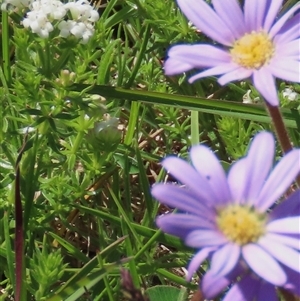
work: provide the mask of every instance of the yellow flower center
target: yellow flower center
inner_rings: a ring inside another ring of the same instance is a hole
[[[248,243],[255,242],[265,233],[266,215],[256,212],[253,208],[245,206],[237,205],[231,205],[227,207],[220,210],[217,219],[217,224],[219,228],[226,237],[231,241],[240,245],[244,245]]]
[[[230,49],[230,53],[234,62],[246,68],[251,69],[258,69],[265,64],[269,62],[273,55],[274,55],[275,49],[274,45],[266,33],[262,32],[257,32],[253,31],[253,32],[246,34],[234,43],[233,47]]]

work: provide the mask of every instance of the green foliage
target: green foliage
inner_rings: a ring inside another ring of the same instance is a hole
[[[181,290],[177,288],[168,286],[154,286],[156,287],[148,288],[147,293],[148,297],[149,295],[150,301],[167,301],[171,300],[178,301],[185,301],[187,297],[185,289],[181,289]]]
[[[250,88],[254,98],[257,92],[246,82],[220,87],[214,78],[206,78],[192,85],[187,83],[186,76],[165,77],[162,66],[167,50],[171,44],[187,42],[192,43],[209,41],[206,37],[195,30],[177,8],[174,0],[111,0],[100,4],[100,20],[95,23],[95,34],[85,46],[74,39],[63,39],[56,30],[49,39],[42,39],[19,25],[24,11],[13,12],[10,16],[2,11],[0,85],[0,300],[12,300],[16,294],[15,257],[15,167],[19,153],[23,149],[23,156],[20,163],[21,191],[24,234],[23,290],[22,301],[33,300],[59,301],[64,300],[122,300],[120,266],[129,269],[135,289],[147,292],[151,301],[182,301],[198,287],[197,282],[206,269],[205,263],[193,283],[186,283],[183,270],[194,251],[187,248],[179,239],[162,233],[155,226],[155,217],[173,209],[161,206],[151,198],[150,188],[155,182],[172,180],[161,168],[159,163],[166,155],[173,154],[186,158],[189,147],[198,142],[208,144],[219,157],[227,168],[237,159],[245,154],[250,140],[255,133],[263,129],[271,130],[270,119],[262,104],[243,104],[242,99]],[[280,94],[283,107],[282,112],[294,145],[299,145],[299,99],[291,103],[281,95],[287,83],[280,83]],[[300,94],[299,84],[291,84],[292,89]]]
[[[37,248],[36,248],[30,268],[30,276],[32,280],[32,285],[31,289],[35,296],[36,300],[43,300],[50,292],[52,285],[56,283],[57,279],[61,279],[68,264],[63,265],[63,257],[60,250],[53,251],[49,254],[47,251],[47,246],[43,246],[43,250],[41,251]]]

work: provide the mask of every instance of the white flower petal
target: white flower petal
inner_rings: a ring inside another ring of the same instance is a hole
[[[157,184],[153,186],[151,191],[152,195],[162,203],[173,208],[177,208],[182,211],[194,214],[200,217],[204,217],[207,219],[214,219],[215,215],[215,211],[208,207],[211,206],[205,202],[207,201],[200,198],[187,189],[171,184]]]
[[[262,1],[260,2],[265,2],[267,5],[266,15],[264,19],[263,29],[267,32],[269,31],[275,20],[279,10],[281,8],[283,0],[278,0],[274,1],[274,0],[272,1]]]
[[[233,202],[237,204],[245,204],[247,200],[244,198],[246,189],[248,172],[247,171],[248,166],[248,162],[245,157],[236,162],[232,165],[229,171],[228,178],[228,183],[230,187],[232,196],[233,198]]]
[[[288,81],[296,82],[300,82],[300,62],[289,58],[284,58],[284,61],[281,56],[276,59],[273,59],[271,63],[269,64],[268,69],[274,76],[282,79]],[[300,44],[300,41],[298,41],[298,44]],[[299,57],[299,52],[298,54]],[[298,50],[299,51],[299,47]]]
[[[300,52],[299,45],[300,41],[299,40],[295,40],[287,43],[278,43],[278,45],[276,45],[276,55],[275,59],[278,60],[282,60],[283,57],[286,57],[287,59],[298,60],[296,59],[300,60]],[[300,22],[299,24],[299,33],[300,31]],[[300,13],[299,15],[299,21],[300,19]]]
[[[277,286],[281,286],[285,284],[287,277],[284,271],[276,260],[267,252],[256,244],[249,244],[242,247],[242,253],[244,258],[246,262],[253,271],[259,276],[265,280]]]
[[[212,193],[215,195],[211,197],[215,200],[216,204],[224,204],[231,200],[231,196],[230,191],[228,186],[225,172],[219,161],[212,151],[206,146],[198,145],[200,146],[193,146],[190,152],[190,155],[193,165],[198,172],[201,175],[208,180],[208,185],[210,185]]]
[[[187,189],[192,190],[195,195],[198,195],[201,200],[205,200],[209,205],[211,198],[212,192],[208,184],[208,181],[204,178],[189,164],[185,161],[176,157],[168,157],[163,160],[162,164],[164,168],[172,174],[177,180],[186,185]]]
[[[274,25],[270,30],[269,34],[270,38],[273,38],[280,30],[288,20],[300,7],[300,3],[299,3],[295,5],[282,16]]]
[[[298,234],[300,233],[300,217],[298,216],[294,217],[289,217],[275,220],[270,222],[266,227],[267,231],[279,233],[283,233]]]
[[[279,261],[290,268],[298,272],[300,271],[300,252],[299,252],[280,243],[270,240],[265,237],[261,239],[258,243],[261,247],[265,249],[270,254]]]
[[[245,26],[243,13],[239,4],[236,0],[218,1],[220,0],[212,0],[212,3],[214,8],[218,15],[223,21],[231,31],[236,40],[237,39],[239,38],[246,32],[246,28]]]
[[[264,21],[266,13],[269,8],[270,1],[249,0],[245,0],[244,9],[244,13],[246,26],[248,32],[255,31],[260,31],[263,26]],[[276,1],[279,2],[283,0],[281,0]]]
[[[233,270],[236,266],[240,257],[241,251],[241,249],[239,245],[231,243],[227,243],[229,244],[226,244],[218,250],[215,251],[212,257],[211,264],[211,269],[212,273],[217,274],[220,276],[225,276]]]
[[[214,46],[210,45],[177,45],[170,48],[168,52],[168,57],[164,64],[165,74],[168,75],[173,75],[187,71],[195,68],[199,69],[209,67],[217,66],[224,63],[230,61],[230,55],[225,51]]]
[[[216,249],[214,248],[203,248],[203,249],[196,253],[190,262],[188,266],[188,273],[185,280],[190,281],[193,275],[197,270],[204,260],[208,257],[209,253]]]
[[[223,63],[225,64],[220,64],[220,65],[206,70],[202,72],[198,73],[190,78],[189,77],[189,82],[191,83],[198,79],[205,77],[223,74],[237,70],[241,69],[240,68],[238,65],[231,63]]]
[[[248,78],[252,75],[253,71],[252,69],[248,69],[241,67],[237,68],[239,69],[234,69],[233,71],[229,71],[225,74],[219,77],[218,81],[221,86],[225,85],[230,82],[234,81],[241,80]]]
[[[291,237],[288,236],[283,234],[271,233],[267,233],[263,238],[269,241],[284,244],[284,245],[295,249],[300,251],[300,240],[299,238]]]
[[[200,217],[195,216],[186,214],[181,214],[175,213],[177,214],[169,214],[161,216],[156,219],[156,223],[158,227],[162,229],[166,233],[180,237],[181,239],[185,239],[186,236],[197,229],[214,229],[215,227],[210,223],[206,220]]]
[[[288,20],[287,21],[274,38],[274,43],[277,44],[286,45],[286,43],[290,42],[300,37],[300,24],[299,20],[300,16],[300,13],[299,13],[295,15],[290,19]]]
[[[210,230],[204,229],[202,230],[196,230],[191,232],[186,236],[185,241],[186,245],[191,246],[189,247],[199,248],[206,247],[219,246],[224,244],[228,242],[228,241],[224,236],[224,235],[220,233],[216,230]]]
[[[191,22],[208,36],[214,40],[224,45],[230,46],[234,41],[234,36],[223,21],[218,15],[205,1],[189,0],[178,0],[177,2],[180,8]]]
[[[275,145],[274,138],[272,134],[268,132],[261,132],[255,136],[252,142],[247,155],[246,159],[248,163],[247,166],[247,178],[245,182],[243,199],[247,200],[247,203],[252,205],[255,201],[261,190],[273,164],[273,159],[275,151]]]
[[[208,270],[203,277],[201,281],[201,290],[205,296],[209,300],[214,298],[218,295],[239,275],[240,269],[234,272],[236,273],[231,273],[230,275],[225,277],[218,274],[213,273],[211,270]]]
[[[292,182],[293,182],[300,171],[300,150],[294,149],[284,156],[275,167],[266,182],[262,190],[257,199],[256,204],[258,210],[265,211],[272,206],[276,200],[287,190]]]
[[[279,101],[274,77],[268,69],[264,67],[261,68],[253,71],[253,81],[254,85],[256,88],[262,95],[269,104],[273,106],[277,106],[279,105]]]

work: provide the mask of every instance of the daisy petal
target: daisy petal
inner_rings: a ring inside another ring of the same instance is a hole
[[[224,62],[224,64],[208,69],[195,75],[190,78],[189,79],[189,83],[191,83],[198,79],[209,76],[224,74],[228,72],[232,72],[236,70],[240,70],[240,66],[237,65],[232,63],[229,63],[225,64]]]
[[[254,85],[256,88],[262,95],[269,104],[273,106],[278,106],[279,102],[275,82],[275,80],[273,76],[270,72],[266,67],[262,67],[261,69],[255,70],[253,72],[253,81]]]
[[[247,200],[244,198],[247,181],[248,171],[247,173],[248,162],[245,157],[236,162],[232,165],[229,171],[228,178],[228,183],[230,187],[233,200],[234,203],[244,204]]]
[[[172,75],[187,71],[196,68],[203,68],[217,66],[221,64],[229,62],[231,58],[229,54],[225,51],[214,46],[208,45],[176,45],[171,48],[168,52],[168,58],[165,62],[164,67],[166,75]]]
[[[214,246],[218,246],[227,243],[227,239],[220,233],[215,230],[194,230],[187,235],[185,239],[185,244],[191,247],[196,248],[201,248],[207,246],[209,247]]]
[[[214,227],[209,222],[202,219],[198,217],[185,214],[169,214],[157,218],[156,221],[157,226],[167,233],[173,235],[177,236],[183,239],[190,233],[197,229],[211,229]]]
[[[267,251],[276,259],[285,265],[299,273],[300,269],[300,252],[286,246],[281,243],[276,242],[266,238],[259,240],[258,245],[259,245]]]
[[[217,274],[220,276],[225,276],[233,270],[237,264],[240,256],[241,250],[240,246],[236,244],[235,244],[230,243],[226,244],[218,250],[213,253],[211,264],[211,269],[212,273]]]
[[[270,241],[270,243],[274,242],[276,243],[280,243],[284,245],[295,249],[300,251],[300,241],[299,239],[294,237],[290,237],[286,235],[282,235],[274,233],[267,233],[264,238],[264,240]]]
[[[250,69],[246,69],[242,67],[237,68],[239,69],[235,69],[232,71],[230,71],[223,75],[224,76],[219,77],[218,82],[220,85],[224,85],[232,81],[241,80],[247,78],[248,78],[252,75],[253,71]]]
[[[173,208],[177,208],[182,211],[194,214],[200,217],[204,217],[207,219],[214,219],[215,214],[212,210],[208,208],[205,202],[205,199],[201,199],[190,191],[176,185],[168,184],[157,184],[153,186],[151,191],[152,195],[163,204]]]
[[[248,32],[255,31],[260,31],[263,26],[264,18],[265,20],[266,11],[269,7],[271,1],[269,0],[265,1],[261,1],[245,0],[244,9],[244,13],[246,26]],[[280,1],[276,1],[279,2],[283,0],[281,0]]]
[[[270,171],[271,167],[273,163],[273,159],[275,151],[275,145],[274,138],[272,134],[268,132],[261,132],[255,136],[252,142],[250,147],[246,158],[248,163],[247,166],[247,179],[245,187],[243,194],[245,199],[251,202],[256,199]]]
[[[249,149],[247,157],[236,162],[229,171],[228,180],[232,193],[234,202],[239,201],[240,204],[253,201],[257,198],[265,181],[265,180],[269,173],[272,165],[275,148],[273,135],[267,132],[263,132],[258,134],[257,134],[253,140]]]
[[[218,66],[220,63],[224,63],[229,62],[231,58],[228,52],[215,46],[203,44],[197,44],[193,45],[177,45],[172,47],[168,52],[168,57],[181,59],[188,63],[189,63],[198,68],[214,66]]]
[[[286,57],[291,60],[295,60],[300,59],[299,54],[300,56],[299,45],[299,40],[295,40],[287,43],[277,45],[276,57],[277,59],[275,60],[282,60],[282,57]],[[299,33],[300,31],[300,24],[299,26]],[[299,16],[299,21],[300,19],[300,14]]]
[[[208,181],[204,178],[189,164],[185,161],[176,157],[168,157],[163,160],[162,164],[165,169],[169,172],[179,181],[183,184],[186,184],[187,188],[192,190],[201,200],[205,200],[205,202],[210,203],[211,196],[212,192],[209,186]]]
[[[266,4],[267,12],[266,10],[266,15],[264,19],[264,21],[263,28],[265,32],[268,32],[270,29],[272,25],[273,25],[279,10],[281,7],[283,1],[281,0],[274,1],[270,0],[271,1],[259,1],[261,2],[265,2]]]
[[[224,204],[231,200],[231,196],[229,188],[227,182],[226,175],[223,168],[218,160],[212,151],[207,147],[201,145],[195,146],[191,148],[190,155],[193,165],[200,175],[207,179],[212,191],[214,194],[214,201],[217,204]]]
[[[300,34],[300,24],[299,20],[300,16],[300,13],[298,13],[286,22],[285,24],[274,38],[274,42],[277,44],[287,45],[285,44],[296,39],[299,38]]]
[[[166,75],[169,76],[176,75],[190,70],[194,68],[194,66],[188,63],[184,62],[177,58],[168,58],[164,63],[164,70]]]
[[[294,149],[284,156],[280,161],[275,167],[262,189],[257,199],[257,209],[262,211],[266,211],[289,187],[292,182],[293,182],[300,171],[300,150]]]
[[[283,61],[282,57],[278,57],[278,59],[273,59],[271,64],[268,66],[268,70],[273,74],[273,76],[280,78],[284,80],[295,82],[300,82],[300,71],[299,73],[300,67],[300,62],[292,59],[286,58]],[[298,40],[298,48],[300,42]],[[298,50],[299,52],[299,47]]]
[[[228,286],[231,282],[233,280],[238,276],[241,271],[241,269],[237,269],[235,270],[225,277],[218,274],[213,273],[211,270],[208,270],[203,277],[201,283],[201,289],[206,299],[210,299],[209,300],[214,298]]]
[[[300,233],[300,216],[295,216],[297,217],[289,217],[275,220],[269,223],[266,227],[267,230],[271,232],[281,233],[285,233],[296,234]]]
[[[234,36],[223,21],[218,15],[205,1],[189,0],[177,0],[179,6],[189,20],[199,29],[208,36],[214,40],[224,45],[230,46],[234,40]]]
[[[295,5],[284,14],[274,25],[271,29],[269,33],[269,37],[272,38],[277,34],[290,18],[300,7],[300,3],[299,3]]]
[[[281,286],[285,283],[287,279],[286,275],[281,267],[275,259],[267,252],[256,244],[246,244],[242,249],[242,253],[244,258],[246,262],[253,271],[259,276],[269,282],[277,286]]]
[[[236,0],[220,1],[216,0],[212,0],[212,3],[216,12],[222,19],[227,26],[231,31],[235,39],[237,39],[242,36],[246,29],[245,25],[242,11],[240,6]]]
[[[197,270],[204,260],[208,257],[209,253],[215,250],[215,248],[203,248],[203,249],[196,253],[195,255],[190,262],[188,266],[188,273],[185,280],[190,281],[193,275]]]

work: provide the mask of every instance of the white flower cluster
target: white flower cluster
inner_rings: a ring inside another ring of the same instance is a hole
[[[87,0],[80,0],[76,2],[70,2],[64,5],[70,12],[72,19],[67,21],[63,20],[58,27],[60,30],[60,35],[63,37],[67,37],[71,34],[80,39],[83,44],[87,43],[90,37],[93,35],[94,31],[93,23],[99,19],[99,15],[97,11],[93,9]]]
[[[292,89],[288,87],[283,90],[282,94],[284,98],[290,101],[293,101],[298,100],[299,96],[299,94]]]
[[[32,32],[37,34],[43,38],[49,38],[49,33],[53,31],[56,24],[60,32],[60,36],[66,38],[71,35],[75,36],[83,44],[87,43],[94,32],[94,24],[99,18],[99,14],[90,4],[87,0],[81,0],[64,3],[58,0],[5,0],[0,9],[5,10],[9,7],[27,7],[30,9],[27,13],[22,23],[25,28],[29,28]]]
[[[61,20],[66,15],[67,11],[64,4],[58,0],[36,0],[31,3],[30,7],[31,11],[28,12],[25,19],[23,21],[23,26],[26,28],[31,28],[32,32],[37,34],[43,38],[48,38],[49,34],[54,28],[51,22],[55,20]]]

